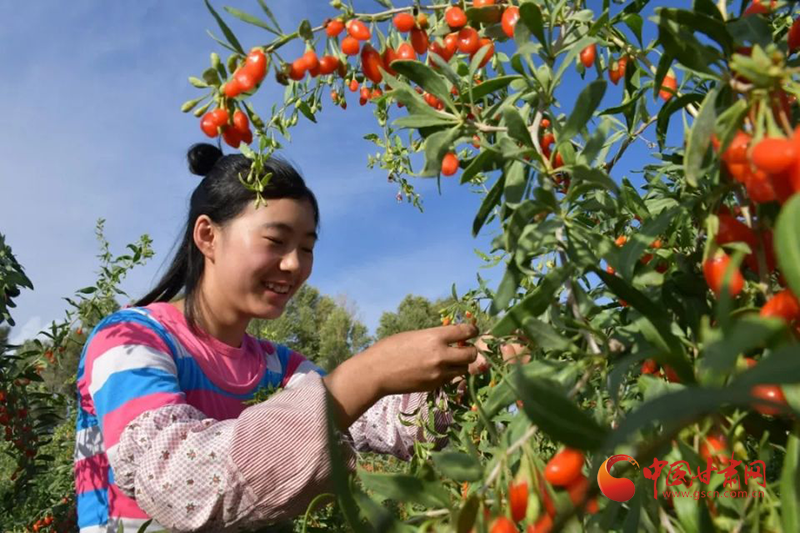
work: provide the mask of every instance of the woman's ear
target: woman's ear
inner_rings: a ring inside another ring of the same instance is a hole
[[[195,244],[204,256],[213,262],[218,239],[218,230],[216,226],[207,215],[200,215],[197,219],[194,227],[193,236]]]

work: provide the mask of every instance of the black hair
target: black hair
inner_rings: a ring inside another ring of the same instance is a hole
[[[190,147],[187,156],[190,172],[204,177],[191,195],[188,218],[178,250],[168,270],[152,291],[131,305],[144,306],[154,302],[170,302],[182,289],[185,300],[184,314],[191,329],[198,335],[197,318],[202,312],[198,304],[197,291],[204,268],[204,256],[194,242],[193,233],[199,215],[207,215],[216,225],[223,226],[237,217],[245,210],[248,203],[256,200],[256,193],[249,190],[241,183],[240,178],[244,179],[250,171],[252,161],[241,154],[223,155],[218,147],[205,143],[198,143]],[[319,229],[319,210],[316,198],[295,168],[286,161],[272,156],[264,163],[264,172],[273,175],[260,194],[266,199],[289,198],[299,200],[308,200],[313,208],[316,228]]]

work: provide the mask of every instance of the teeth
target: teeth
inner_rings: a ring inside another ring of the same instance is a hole
[[[281,294],[285,294],[289,292],[289,288],[288,287],[283,285],[278,285],[273,283],[267,282],[269,283],[265,283],[265,286],[271,290]]]

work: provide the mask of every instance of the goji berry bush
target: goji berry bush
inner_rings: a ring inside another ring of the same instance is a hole
[[[88,333],[106,316],[120,308],[115,298],[126,293],[118,287],[130,269],[145,263],[153,254],[149,237],[144,234],[138,242],[126,245],[131,253],[114,257],[103,234],[104,220],[100,219],[95,230],[100,244],[101,273],[94,285],[79,289],[72,298],[64,298],[71,307],[63,320],[53,322],[35,338],[15,346],[0,336],[0,437],[0,512],[0,530],[5,531],[64,532],[77,531],[74,477],[74,459],[76,416],[76,379],[77,363]],[[22,289],[33,290],[34,286],[0,232],[0,325],[15,325],[11,312]]]
[[[338,465],[336,506],[349,529],[357,531],[599,531],[800,530],[797,508],[798,429],[794,421],[800,407],[800,304],[800,130],[798,118],[800,23],[793,3],[695,0],[690,9],[657,7],[646,17],[647,0],[615,2],[484,0],[432,3],[379,0],[380,8],[367,14],[340,0],[332,1],[333,15],[296,21],[285,31],[263,0],[249,11],[206,4],[219,30],[210,32],[219,45],[205,71],[189,80],[202,94],[182,107],[199,118],[201,131],[253,159],[252,171],[241,182],[258,195],[269,178],[261,175],[262,161],[280,147],[299,120],[322,121],[329,106],[347,107],[349,100],[372,107],[380,133],[364,135],[380,149],[366,164],[384,169],[402,198],[422,209],[414,180],[444,178],[485,190],[471,230],[476,236],[494,222],[501,228],[488,261],[504,260],[505,274],[496,289],[482,283],[442,313],[446,324],[488,312],[493,338],[484,349],[492,368],[448,392],[455,419],[444,451],[419,443],[413,461],[392,472],[360,471],[354,480]],[[612,455],[628,457],[614,473],[629,480],[628,499],[617,501],[600,491],[597,473]],[[618,162],[645,133],[656,138],[636,181],[618,175]],[[509,340],[525,343],[531,359],[504,365],[499,345]],[[284,98],[260,110],[252,97],[266,84],[285,85]],[[264,30],[257,42],[243,43],[231,27],[242,22]],[[733,497],[704,497],[731,487],[737,479]],[[664,492],[690,488],[701,496]],[[562,88],[583,79],[577,92]]]

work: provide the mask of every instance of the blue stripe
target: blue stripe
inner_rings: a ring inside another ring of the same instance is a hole
[[[105,328],[122,323],[133,323],[142,325],[155,331],[162,339],[168,347],[172,354],[177,353],[177,349],[170,335],[164,326],[153,318],[148,318],[133,309],[138,309],[145,312],[146,315],[151,316],[151,311],[144,308],[127,308],[129,309],[120,310],[107,316],[96,325],[85,342],[78,369],[78,380],[83,376],[85,364],[85,354],[94,336]]]
[[[85,363],[87,350],[96,334],[106,327],[126,322],[139,324],[149,328],[156,332],[166,344],[174,358],[177,351],[176,346],[166,328],[154,319],[149,319],[133,309],[139,309],[149,316],[151,315],[151,311],[142,307],[119,310],[106,317],[98,323],[92,331],[84,344],[79,362],[76,378],[78,382],[83,378],[85,371]]]
[[[170,393],[182,393],[174,374],[155,368],[146,367],[126,370],[111,374],[104,384],[95,394],[93,400],[97,416],[101,421],[106,414],[118,408],[130,400],[155,393],[165,392]]]
[[[121,323],[130,322],[139,324],[154,330],[162,339],[168,347],[172,355],[177,353],[177,348],[170,335],[164,326],[154,319],[146,317],[136,311],[129,309],[117,311],[100,322],[96,328],[98,332],[106,327]],[[137,308],[143,310],[149,316],[151,311],[141,308]]]
[[[212,391],[221,395],[242,400],[247,400],[253,397],[253,393],[236,394],[225,391],[212,382],[206,375],[193,357],[183,357],[176,360],[178,371],[178,384],[181,390],[188,391],[206,390]]]
[[[109,485],[114,485],[115,483],[115,478],[113,468],[109,466],[108,469],[108,479]]]
[[[77,503],[78,527],[82,528],[91,526],[104,524],[108,522],[108,493],[107,489],[97,489],[99,490],[89,491],[77,495]]]
[[[89,428],[98,425],[98,421],[96,416],[90,414],[82,408],[80,407],[80,403],[78,403],[78,411],[76,419],[76,427],[77,431]]]

